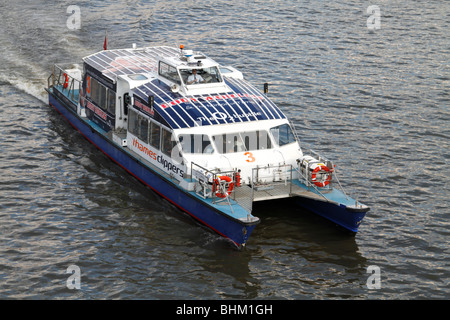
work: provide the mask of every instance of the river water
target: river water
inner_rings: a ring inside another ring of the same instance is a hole
[[[79,1],[68,11],[71,1],[26,0],[1,0],[0,21],[0,298],[15,299],[416,299],[449,299],[449,187],[450,49],[450,1],[293,1],[138,1]],[[258,207],[256,214],[262,220],[253,233],[245,250],[236,252],[228,243],[194,223],[170,204],[144,187],[91,145],[49,106],[44,90],[53,62],[80,62],[81,58],[102,49],[106,29],[110,48],[161,45],[180,46],[201,51],[223,64],[237,67],[248,80],[262,89],[264,81],[269,83],[269,96],[294,122],[304,148],[311,148],[334,160],[345,191],[371,207],[357,235],[352,237],[312,214],[280,202]],[[68,267],[78,265],[81,278],[79,289],[68,289]]]

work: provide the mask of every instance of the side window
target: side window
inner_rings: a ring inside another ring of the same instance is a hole
[[[188,153],[197,153],[210,154],[214,152],[214,150],[212,146],[208,136],[203,134],[186,134],[178,136],[178,138],[182,147],[183,152]]]
[[[128,131],[132,133],[134,135],[138,135],[138,120],[137,113],[135,112],[130,110],[129,116],[128,119]]]
[[[272,148],[272,144],[268,132],[264,130],[260,131],[258,131],[258,148],[261,149],[270,149]]]
[[[129,132],[136,136],[141,140],[146,143],[148,143],[149,137],[148,139],[149,133],[149,120],[147,119],[143,116],[138,114],[137,112],[130,110],[128,118],[128,128]]]
[[[108,106],[107,108],[108,112],[114,115],[115,114],[116,96],[114,91],[110,90],[108,90]]]
[[[159,75],[160,75],[180,85],[181,85],[181,82],[176,68],[167,64],[163,62],[160,62],[159,67]]]
[[[195,153],[194,141],[193,137],[194,135],[183,134],[178,136],[178,141],[179,139],[182,149],[182,151],[186,153]]]
[[[148,119],[147,119],[141,115],[138,115],[139,128],[138,129],[138,137],[144,142],[148,144],[148,129],[149,123]]]
[[[96,80],[88,76],[87,93],[88,95],[95,104],[104,110],[114,115],[115,113],[115,92],[108,89]]]
[[[270,138],[267,131],[263,130],[257,130],[259,131],[245,132],[240,135],[244,138],[245,147],[247,151],[257,150],[261,150],[270,149],[271,147],[271,143]]]
[[[163,128],[162,131],[161,147],[161,151],[165,154],[170,156],[173,148],[176,144],[176,143],[172,138],[172,132]]]
[[[159,125],[151,121],[150,124],[150,128],[149,141],[152,146],[158,149],[160,149],[160,133],[161,129]]]
[[[106,89],[103,85],[99,84],[98,83],[99,94],[98,99],[98,104],[102,109],[106,110],[107,108],[107,94]]]
[[[91,96],[90,94],[91,99],[94,103],[98,104],[98,95],[99,97],[98,82],[94,79],[92,77],[90,82],[91,88]]]
[[[279,126],[271,128],[270,131],[278,145],[281,146],[292,143],[296,141],[293,133],[289,125],[288,124],[284,124]]]
[[[219,153],[223,154],[224,153],[230,153],[241,152],[246,151],[245,143],[242,139],[240,134],[238,133],[226,133],[228,134],[217,135],[213,136],[213,140]]]
[[[214,150],[210,140],[209,141],[209,137],[206,135],[202,135],[202,152],[208,154],[210,154],[214,152]]]

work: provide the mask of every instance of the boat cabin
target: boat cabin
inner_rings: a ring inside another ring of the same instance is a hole
[[[159,168],[179,180],[192,173],[193,163],[209,170],[240,170],[243,183],[250,183],[253,168],[275,165],[290,164],[295,165],[302,151],[285,115],[263,94],[243,79],[242,74],[234,68],[222,66],[202,53],[168,47],[106,50],[84,58],[84,77],[79,110],[106,132],[110,132],[120,143]]]

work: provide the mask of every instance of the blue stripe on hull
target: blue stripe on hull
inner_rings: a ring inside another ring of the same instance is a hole
[[[254,228],[256,224],[247,224],[227,216],[201,202],[149,168],[139,160],[117,146],[112,142],[94,129],[72,111],[68,109],[55,97],[49,91],[49,103],[60,113],[87,139],[115,162],[143,183],[197,220],[222,236],[231,240],[236,246],[240,247],[245,244]]]
[[[309,198],[297,197],[297,204],[308,210],[317,214],[339,225],[352,232],[356,233],[363,219],[367,212],[356,212],[348,210],[344,205],[337,205],[332,203],[310,199]]]

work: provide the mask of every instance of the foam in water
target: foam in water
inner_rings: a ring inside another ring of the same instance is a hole
[[[43,88],[47,85],[38,81],[34,82],[28,79],[14,78],[6,78],[2,75],[0,75],[0,80],[8,83],[22,91],[32,96],[45,103],[48,103],[48,98],[46,92]]]

